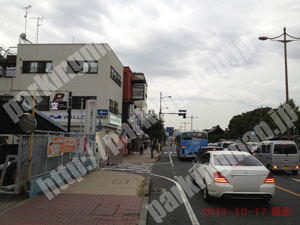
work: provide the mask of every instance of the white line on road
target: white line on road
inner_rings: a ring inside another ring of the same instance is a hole
[[[169,158],[172,165],[173,165],[173,161],[169,152]]]
[[[291,179],[295,181],[300,182],[300,180],[292,178]]]
[[[174,183],[177,187],[181,195],[182,199],[188,214],[193,225],[200,225],[190,204],[183,189],[179,183],[174,180],[170,179],[170,178],[155,174],[151,174],[151,175],[165,179],[166,179]]]

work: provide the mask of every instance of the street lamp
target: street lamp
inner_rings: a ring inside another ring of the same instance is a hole
[[[162,112],[161,113],[162,108],[161,101],[163,98],[172,98],[172,96],[166,96],[162,95],[162,92],[160,92],[160,107],[159,116],[159,120],[161,120],[161,116]]]
[[[287,60],[287,52],[286,43],[294,41],[296,41],[300,40],[300,38],[294,37],[286,33],[286,29],[284,26],[283,30],[283,34],[280,35],[276,37],[271,38],[263,36],[258,39],[264,41],[270,39],[268,40],[276,41],[284,43],[284,48],[285,66],[285,76],[286,94],[286,104],[289,104],[289,100],[288,85],[288,77]],[[290,140],[290,131],[288,126],[286,122],[287,136],[288,140]],[[287,36],[293,39],[294,40],[287,40],[286,37]],[[283,40],[276,40],[281,37],[282,37],[283,35]]]

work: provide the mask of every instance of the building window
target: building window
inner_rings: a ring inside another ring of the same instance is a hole
[[[109,102],[110,100],[109,105],[109,112],[113,113],[117,115],[118,115],[119,111],[118,110],[118,102],[116,101],[114,101],[110,99]]]
[[[98,73],[98,62],[96,61],[68,61],[67,72],[71,74],[73,73],[77,74],[78,73]]]
[[[36,99],[36,103],[35,108],[40,111],[49,111],[49,106],[50,108],[49,104],[50,104],[49,100],[50,100],[49,96],[37,96]],[[33,106],[33,96],[23,96],[22,98],[29,104],[32,106]]]
[[[83,109],[85,109],[86,105],[86,100],[95,100],[97,99],[96,96],[72,96],[72,109],[81,109],[81,100],[83,97]]]
[[[110,76],[112,80],[114,80],[121,88],[121,77],[113,67],[111,65],[111,76]]]
[[[48,73],[52,72],[52,61],[23,61],[22,73]]]

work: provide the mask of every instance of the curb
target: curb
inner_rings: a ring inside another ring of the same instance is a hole
[[[149,201],[149,197],[147,196],[149,196],[150,184],[150,176],[149,176],[147,177],[146,178],[145,185],[143,193],[144,193],[144,196],[141,209],[139,218],[139,222],[138,225],[146,225],[147,223],[147,210],[146,206],[147,206]]]

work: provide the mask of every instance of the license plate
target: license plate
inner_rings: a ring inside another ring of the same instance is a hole
[[[292,169],[291,168],[290,166],[283,166],[283,169],[288,170]]]

